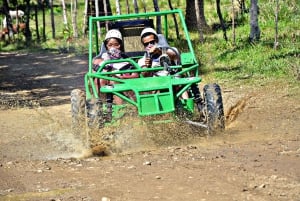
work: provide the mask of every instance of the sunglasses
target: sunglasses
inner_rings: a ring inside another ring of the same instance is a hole
[[[157,42],[154,40],[150,41],[142,44],[146,47],[150,44],[153,45]]]

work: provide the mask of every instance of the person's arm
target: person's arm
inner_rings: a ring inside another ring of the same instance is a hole
[[[96,71],[98,70],[99,66],[104,60],[104,59],[99,57],[98,59],[97,57],[93,59],[93,70]]]

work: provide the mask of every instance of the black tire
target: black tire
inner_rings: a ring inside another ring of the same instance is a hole
[[[87,117],[87,124],[90,129],[99,129],[103,127],[105,122],[105,116],[103,112],[103,104],[101,100],[99,99],[91,98],[93,99],[87,100],[86,105]]]
[[[209,84],[204,86],[204,91],[203,89],[205,106],[204,112],[205,114],[208,131],[209,134],[214,134],[219,131],[223,131],[225,128],[225,121],[223,103],[222,97],[221,90],[220,86],[218,84],[214,83],[215,84]]]
[[[72,123],[72,130],[76,138],[78,138],[81,140],[85,140],[85,130],[86,120],[85,103],[86,101],[85,94],[82,90],[78,89],[75,89],[71,91],[71,103]]]

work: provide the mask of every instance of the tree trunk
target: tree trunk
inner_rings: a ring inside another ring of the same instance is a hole
[[[45,11],[45,2],[42,2],[41,7],[42,5],[42,9],[43,23],[43,41],[46,41],[46,26]]]
[[[135,13],[139,13],[139,10],[137,0],[133,0],[134,8]]]
[[[83,22],[83,24],[82,31],[85,38],[87,34],[87,30],[88,16],[88,0],[85,0],[84,15]]]
[[[107,16],[108,15],[107,4],[106,0],[104,1],[103,2],[104,15]],[[108,23],[106,20],[105,25],[107,31],[108,29]]]
[[[162,33],[161,30],[161,16],[157,16],[156,19],[156,27],[157,33],[161,34]],[[153,0],[154,9],[157,13],[158,12],[160,11],[158,3],[158,0]]]
[[[53,0],[50,0],[50,10],[51,20],[52,34],[52,38],[55,39],[55,26],[54,15],[53,4]]]
[[[35,12],[35,23],[36,27],[35,25],[36,31],[37,40],[39,43],[40,39],[39,27],[38,20],[38,9],[37,5],[34,6]]]
[[[145,12],[147,12],[146,6],[147,7],[145,0],[142,0],[143,6],[144,13]]]
[[[121,14],[120,3],[120,1],[118,0],[116,0],[116,14],[119,15]]]
[[[276,4],[275,19],[275,38],[274,45],[274,49],[277,49],[278,45],[279,45],[278,40],[278,21],[279,5],[279,0],[276,0]]]
[[[61,0],[62,7],[63,13],[63,23],[65,27],[65,29],[68,29],[67,12],[66,10],[65,1],[63,0]]]
[[[127,14],[131,13],[130,12],[129,4],[129,0],[126,0],[126,1]]]
[[[52,37],[54,40],[56,36],[55,35],[55,26],[54,15],[53,4],[53,0],[50,0],[49,4],[50,2],[50,9],[51,21],[52,33]]]
[[[95,0],[95,12],[97,18],[99,15],[99,0]],[[101,35],[101,29],[100,31],[101,26],[100,22],[97,22],[97,28],[99,38]]]
[[[228,40],[226,32],[226,26],[224,20],[222,16],[222,14],[220,6],[220,0],[216,0],[217,13],[219,18],[221,27],[223,31],[223,37],[226,41]]]
[[[175,26],[177,39],[181,38],[180,37],[179,34],[179,30],[177,20],[175,14],[173,14],[173,18]],[[173,10],[173,7],[171,1],[172,0],[168,0],[168,5],[169,3],[170,10]]]
[[[232,0],[231,4],[232,2],[232,30],[233,34],[232,32],[233,36],[233,44],[235,47],[236,42],[235,27],[235,11],[234,4],[234,0]]]
[[[242,15],[247,12],[247,10],[245,4],[245,0],[240,0],[238,1],[240,5],[240,10]]]
[[[73,35],[74,38],[78,38],[78,34],[77,21],[77,0],[72,0],[71,4],[72,18]]]
[[[259,11],[258,4],[258,0],[251,0],[250,17],[250,31],[249,42],[253,43],[251,42],[259,41],[260,37],[260,30],[258,22],[258,17]]]
[[[8,2],[9,1],[5,0],[3,2],[3,11],[5,15],[6,19],[6,26],[8,30],[8,31],[9,38],[10,40],[13,35],[13,28],[11,16],[9,14],[9,9],[10,11],[9,7]]]
[[[197,30],[198,25],[197,24],[197,20],[194,20],[197,18],[196,13],[195,4],[195,0],[186,0],[186,17],[185,15],[187,27],[189,31]],[[206,21],[205,15],[204,12],[204,0],[198,0],[198,2],[197,2],[199,7],[197,8],[199,11],[200,21],[199,21],[202,28],[203,32],[209,32],[210,30],[210,29]]]
[[[200,18],[199,1],[195,0],[195,11],[196,15],[197,27],[199,34],[201,44],[202,43],[204,42],[203,30],[201,25]]]
[[[26,20],[25,25],[26,23],[25,30],[25,35],[26,41],[26,45],[29,46],[31,45],[32,35],[30,29],[30,10],[31,6],[30,4],[30,0],[26,0]]]

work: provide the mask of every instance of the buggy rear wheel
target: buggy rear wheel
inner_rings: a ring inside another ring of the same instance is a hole
[[[217,132],[218,131],[223,131],[225,128],[225,120],[224,113],[222,96],[220,87],[218,84],[214,83],[215,84],[209,84],[204,86],[204,91],[203,89],[204,96],[205,108],[204,110],[206,118],[208,131],[209,134],[213,134]]]

